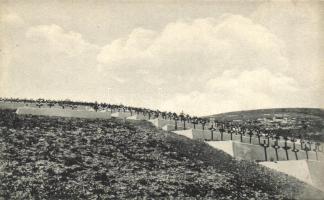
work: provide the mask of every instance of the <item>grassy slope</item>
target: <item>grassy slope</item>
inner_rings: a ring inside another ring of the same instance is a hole
[[[107,120],[95,120],[56,118],[33,116],[17,116],[11,111],[0,111],[0,140],[2,164],[0,168],[0,198],[9,199],[28,199],[32,197],[42,199],[69,199],[116,198],[123,199],[127,198],[160,197],[210,197],[218,199],[282,199],[297,198],[306,191],[311,195],[319,192],[293,178],[279,173],[274,172],[250,162],[242,161],[236,161],[222,152],[214,149],[203,143],[185,138],[172,133],[157,130],[147,122],[123,122],[117,119]]]

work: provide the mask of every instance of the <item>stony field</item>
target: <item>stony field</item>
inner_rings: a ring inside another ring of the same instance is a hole
[[[140,121],[124,122],[118,119],[102,120],[77,119],[53,117],[29,116],[19,116],[9,110],[0,110],[0,199],[144,199],[168,199],[172,198],[181,199],[185,197],[192,199],[291,199],[320,198],[323,194],[291,177],[269,170],[254,163],[246,161],[236,161],[226,154],[210,147],[202,142],[194,141],[175,134],[158,130],[146,121]]]

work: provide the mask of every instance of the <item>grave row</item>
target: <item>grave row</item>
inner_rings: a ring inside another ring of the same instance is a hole
[[[107,119],[111,117],[117,117],[138,120],[149,120],[156,126],[168,131],[181,130],[188,130],[192,129],[192,135],[193,139],[200,139],[208,141],[224,141],[228,140],[239,141],[244,143],[260,145],[277,146],[286,148],[310,151],[323,151],[323,145],[319,145],[319,143],[314,143],[310,141],[306,142],[302,140],[289,140],[288,138],[269,136],[258,133],[254,130],[250,131],[247,129],[243,132],[238,130],[234,130],[230,128],[224,128],[224,126],[205,120],[199,122],[195,121],[195,122],[177,117],[175,114],[149,110],[145,109],[134,108],[114,105],[109,107],[103,107],[97,106],[93,107],[84,105],[80,105],[76,106],[72,104],[68,105],[57,103],[50,104],[50,105],[43,103],[36,103],[10,102],[0,101],[0,108],[7,108],[9,109],[18,108],[17,113],[22,114],[32,114],[54,116],[72,117],[91,118],[102,118]],[[20,107],[28,105],[25,109]],[[37,110],[39,107],[40,111]]]
[[[246,133],[242,134],[236,132],[220,131],[220,128],[213,127],[213,124],[207,124],[204,128],[200,126],[195,126],[188,124],[186,128],[191,131],[192,139],[208,141],[226,141],[230,140],[235,141],[239,141],[243,143],[258,145],[265,145],[269,147],[280,148],[285,148],[293,150],[319,151],[323,152],[323,146],[310,141],[295,140],[293,141],[279,137],[277,138],[264,135],[251,135]],[[157,119],[150,120],[155,126],[167,131],[175,131],[175,122],[172,120],[165,120],[157,118]],[[180,127],[176,130],[184,130],[183,127]]]
[[[281,148],[277,148],[251,144],[243,143],[235,141],[206,141],[206,143],[213,147],[221,150],[229,154],[235,158],[245,160],[250,160],[259,162],[262,161],[277,161],[300,160],[307,160],[320,161],[324,161],[324,153],[316,151],[293,151],[290,149]]]
[[[234,157],[240,159],[262,161],[277,161],[275,162],[258,162],[265,166],[290,175],[295,177],[324,191],[323,174],[323,162],[317,161],[324,161],[324,156],[322,150],[316,150],[314,143],[308,143],[309,149],[314,151],[308,151],[308,147],[303,149],[303,145],[300,141],[294,142],[288,141],[281,138],[275,139],[262,135],[258,137],[230,132],[226,130],[221,132],[219,128],[214,128],[214,123],[197,124],[189,123],[183,124],[183,120],[167,119],[164,117],[131,112],[110,109],[96,110],[86,106],[74,108],[70,107],[53,106],[50,108],[41,108],[35,105],[21,108],[23,105],[19,103],[15,105],[6,105],[8,110],[17,107],[17,114],[45,115],[50,116],[73,117],[96,118],[103,118],[107,119],[113,117],[122,118],[132,120],[148,120],[156,126],[168,131],[172,131],[190,138],[198,140],[202,140],[213,147],[224,151]]]

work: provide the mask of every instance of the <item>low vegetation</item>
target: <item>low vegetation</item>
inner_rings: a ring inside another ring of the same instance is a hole
[[[233,160],[230,156],[216,150],[201,142],[190,140],[175,134],[157,130],[146,121],[134,122],[124,122],[116,119],[106,120],[92,120],[34,116],[19,116],[9,110],[0,110],[0,144],[1,148],[0,161],[0,199],[115,199],[176,197],[182,199],[186,197],[196,198],[231,199],[285,199],[302,198],[306,191],[310,194],[317,194],[318,198],[321,193],[291,177],[274,172],[250,162]]]

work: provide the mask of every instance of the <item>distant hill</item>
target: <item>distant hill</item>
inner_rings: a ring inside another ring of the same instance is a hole
[[[273,115],[276,114],[289,114],[292,116],[307,116],[320,117],[323,121],[324,119],[324,109],[316,108],[276,108],[272,109],[262,109],[252,110],[238,111],[222,113],[208,116],[205,117],[211,117],[219,119],[228,119],[226,120],[235,119],[256,119],[260,117],[262,117],[267,114]]]
[[[213,118],[220,121],[231,121],[240,124],[252,123],[253,124],[264,128],[268,128],[279,131],[283,135],[294,135],[296,136],[300,134],[305,135],[311,136],[311,138],[317,140],[324,141],[324,109],[314,108],[277,108],[273,109],[264,109],[230,112],[206,116],[206,118]]]

